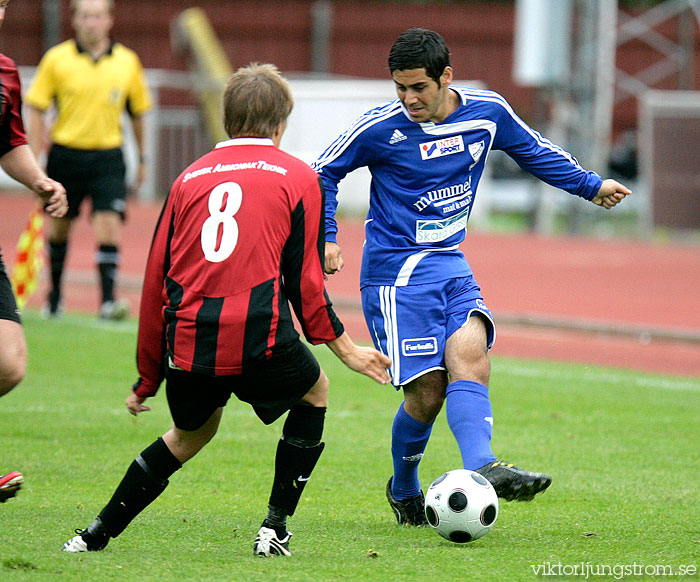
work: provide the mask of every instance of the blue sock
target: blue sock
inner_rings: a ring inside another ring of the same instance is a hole
[[[406,499],[420,494],[420,483],[418,477],[418,466],[425,450],[432,430],[432,424],[425,424],[415,419],[405,412],[403,401],[395,416],[392,428],[392,452],[394,471],[391,488],[392,496],[396,499]]]
[[[491,450],[490,444],[493,424],[492,409],[488,396],[488,387],[477,382],[469,381],[457,381],[448,385],[446,391],[446,415],[448,424],[456,439],[462,456],[464,469],[474,470],[496,459]]]

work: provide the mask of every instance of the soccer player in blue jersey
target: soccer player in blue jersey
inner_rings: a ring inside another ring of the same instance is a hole
[[[444,403],[448,422],[460,448],[464,468],[478,471],[493,484],[499,496],[507,500],[530,500],[549,486],[552,478],[499,461],[490,448],[494,416],[489,399],[490,364],[488,351],[495,339],[495,324],[469,265],[458,246],[463,241],[474,198],[490,150],[503,150],[526,170],[547,183],[603,207],[612,208],[631,192],[624,186],[581,167],[574,157],[527,126],[514,112],[504,98],[495,92],[450,86],[454,76],[444,38],[432,31],[413,27],[400,35],[389,53],[389,67],[399,98],[365,113],[324,151],[313,166],[323,179],[326,193],[326,273],[332,274],[343,268],[335,217],[339,182],[350,172],[365,165],[372,174],[360,284],[364,314],[376,347],[392,359],[392,383],[405,395],[392,424],[393,475],[388,481],[386,495],[400,525],[425,525],[424,502],[417,471],[431,433],[433,423]]]

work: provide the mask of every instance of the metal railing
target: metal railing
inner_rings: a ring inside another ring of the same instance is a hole
[[[156,69],[148,69],[145,74],[153,97],[154,107],[145,117],[145,136],[147,167],[146,179],[139,193],[139,199],[147,201],[161,199],[169,190],[171,183],[187,165],[210,149],[212,145],[207,137],[200,113],[195,104],[175,106],[164,103],[163,92],[181,92],[187,97],[178,101],[188,101],[192,84],[198,81],[195,76],[187,72]],[[132,183],[136,170],[138,156],[130,123],[125,114],[123,124],[125,133],[124,154],[127,167],[127,182]],[[35,73],[35,67],[19,67],[22,85],[26,91]],[[0,188],[13,188],[18,185],[0,169]]]

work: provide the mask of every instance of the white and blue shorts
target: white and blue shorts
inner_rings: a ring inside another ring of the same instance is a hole
[[[390,372],[393,385],[398,388],[426,373],[435,370],[445,370],[444,355],[446,340],[467,322],[474,313],[481,313],[487,322],[487,335],[488,349],[495,342],[495,326],[491,312],[484,302],[480,288],[472,276],[418,285],[396,286],[384,285],[362,287],[362,303],[366,322],[376,348],[392,359]]]

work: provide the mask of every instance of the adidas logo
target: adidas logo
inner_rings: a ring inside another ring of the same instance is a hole
[[[407,139],[407,137],[401,132],[397,129],[395,129],[390,139],[389,143],[392,144],[392,145]]]

